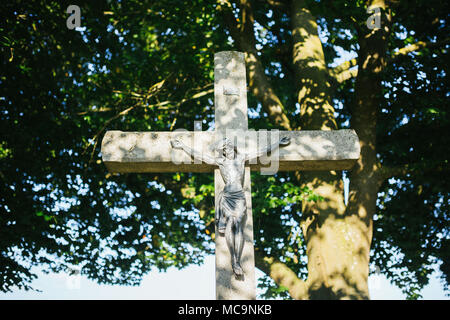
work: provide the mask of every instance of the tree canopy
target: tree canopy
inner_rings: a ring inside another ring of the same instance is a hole
[[[12,0],[3,5],[0,26],[1,65],[0,72],[0,256],[1,291],[7,292],[14,286],[28,290],[34,277],[29,268],[39,265],[49,271],[62,271],[73,266],[82,266],[82,274],[100,283],[138,285],[143,276],[153,269],[182,268],[192,264],[201,264],[205,256],[214,252],[214,182],[211,174],[109,174],[101,161],[100,142],[106,130],[165,131],[181,128],[192,130],[195,121],[202,121],[204,130],[214,128],[213,73],[215,51],[238,50],[246,53],[248,67],[250,127],[257,129],[283,128],[288,129],[355,128],[362,139],[363,163],[367,158],[370,169],[361,165],[354,172],[334,173],[339,181],[350,178],[349,208],[358,208],[352,202],[363,203],[365,185],[374,194],[373,233],[369,260],[410,298],[418,298],[433,271],[433,265],[439,264],[445,290],[450,280],[449,183],[450,124],[448,77],[448,2],[435,0],[393,1],[204,1],[76,1],[81,10],[81,29],[69,30],[66,26],[68,1],[31,1]],[[308,235],[302,230],[309,206],[321,208],[322,197],[313,186],[299,183],[304,173],[279,173],[273,176],[252,175],[252,194],[256,251],[262,257],[256,266],[267,274],[261,283],[267,297],[294,297],[293,293],[274,272],[274,262],[282,264],[299,279],[306,279],[308,272]],[[314,89],[299,85],[299,79],[322,77],[314,59],[308,60],[309,33],[317,32],[315,25],[303,25],[306,34],[296,32],[295,25],[305,23],[304,17],[292,17],[292,9],[300,4],[317,23],[327,73],[318,88],[326,96],[333,124],[328,125],[319,111],[302,106],[309,95]],[[377,32],[367,28],[368,7],[379,2],[383,27]],[[336,67],[336,62],[341,56],[354,58]],[[296,60],[295,50],[300,47],[303,59]]]

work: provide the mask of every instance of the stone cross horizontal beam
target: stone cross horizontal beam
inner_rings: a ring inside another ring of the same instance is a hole
[[[134,132],[108,131],[103,138],[101,150],[103,161],[110,172],[119,173],[144,172],[214,172],[214,166],[196,162],[182,151],[173,149],[170,144],[170,140],[176,138],[188,145],[209,154],[214,155],[212,148],[216,139],[214,131],[204,131],[190,132],[186,131],[158,132]],[[360,147],[358,138],[354,130],[344,129],[331,131],[279,131],[279,136],[290,136],[290,145],[284,146],[278,151],[279,171],[299,170],[300,171],[321,170],[325,171],[351,169],[360,156]],[[249,135],[245,140],[245,152],[252,153],[270,142],[270,131],[254,131],[254,135]],[[262,166],[267,168],[271,155],[261,157],[259,162],[255,164],[250,164],[251,170],[260,170]],[[258,144],[263,133],[267,143],[263,145]],[[177,159],[178,164],[174,163],[171,159]]]

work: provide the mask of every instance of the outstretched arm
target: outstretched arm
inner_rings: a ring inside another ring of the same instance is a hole
[[[268,146],[266,146],[258,150],[256,154],[247,154],[245,158],[246,161],[250,161],[251,162],[262,156],[267,154],[279,147],[281,146],[288,145],[290,142],[290,137],[286,136],[281,138],[280,139],[280,140]]]
[[[214,158],[210,156],[197,151],[185,145],[184,143],[177,139],[174,139],[170,141],[172,148],[176,149],[180,149],[182,150],[195,159],[196,159],[211,165],[216,165],[216,162]]]

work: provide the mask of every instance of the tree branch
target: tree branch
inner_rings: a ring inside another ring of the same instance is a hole
[[[406,55],[409,53],[425,48],[437,48],[446,45],[450,43],[450,38],[441,41],[433,42],[429,42],[419,41],[413,44],[411,44],[400,49],[391,54],[391,56],[388,61],[388,63],[396,60],[402,56]],[[341,64],[338,66],[330,70],[330,76],[334,78],[339,84],[349,79],[357,76],[357,69],[350,69],[357,65],[357,59],[355,58]]]
[[[450,43],[450,37],[442,41],[432,42],[427,42],[419,41],[415,43],[402,48],[392,53],[390,59],[389,57],[388,63],[396,60],[402,56],[406,55],[409,53],[425,48],[437,48],[443,46]],[[356,66],[358,62],[356,58],[352,58],[354,59],[349,60],[330,70],[330,76],[334,78],[339,84],[351,78],[356,77],[358,72],[357,69],[350,69]]]
[[[392,167],[381,165],[377,173],[377,178],[380,184],[386,180],[392,177],[403,177],[415,172],[419,171],[423,173],[429,172],[446,173],[450,172],[450,166],[444,163],[440,162],[438,163],[418,163],[406,164]]]
[[[358,63],[356,58],[354,58],[341,64],[332,69],[330,69],[330,72],[336,75],[345,71],[355,66],[357,66]]]
[[[283,263],[277,260],[272,257],[268,257],[261,254],[260,250],[255,250],[255,261],[256,267],[262,271],[273,279],[277,285],[282,286],[287,288],[292,298],[299,300],[308,300],[308,289],[307,280],[306,282],[298,278],[298,276],[287,266]]]
[[[234,15],[233,10],[231,3],[227,0],[218,0],[217,10],[221,12],[225,23],[231,36],[236,43],[237,47],[240,47],[241,36],[237,23],[236,19]]]
[[[356,58],[354,58],[341,64],[334,68],[329,70],[329,74],[337,83],[341,83],[349,79],[353,78],[357,76],[358,70],[357,68],[354,68],[358,63]]]
[[[176,108],[180,106],[184,103],[188,101],[198,99],[205,96],[214,93],[214,88],[202,91],[196,93],[190,97],[184,98],[178,102],[169,100],[163,101],[155,104],[147,105],[141,104],[139,105],[144,107],[151,108],[168,109],[167,105],[173,105],[173,108]],[[90,109],[75,114],[84,115],[89,113],[104,112],[114,111],[116,109],[112,108],[103,107],[98,109]],[[133,98],[141,101],[141,102],[148,98],[148,96],[143,94],[132,93],[115,90],[112,91],[116,93],[131,94],[136,98]],[[205,89],[213,86],[212,83],[202,88]]]
[[[236,45],[241,51],[245,52],[249,81],[249,86],[252,93],[261,103],[264,111],[268,114],[270,121],[286,130],[292,130],[290,122],[285,112],[283,105],[271,86],[269,81],[266,76],[261,62],[257,55],[257,51],[255,47],[256,42],[253,25],[254,21],[252,9],[249,1],[245,0],[240,0],[241,18],[241,23],[238,27],[229,1],[219,0],[218,10],[222,11],[225,22]]]
[[[412,52],[425,48],[438,48],[446,45],[450,43],[450,38],[443,39],[445,40],[434,42],[429,42],[419,41],[413,44],[411,44],[396,51],[392,54],[390,58],[390,62],[394,61],[400,57]]]
[[[282,8],[286,7],[286,4],[285,3],[272,0],[267,0],[267,3],[272,6],[276,8]]]
[[[150,87],[145,98],[139,101],[134,105],[130,107],[123,110],[107,120],[103,125],[101,129],[97,131],[93,138],[94,143],[89,162],[92,162],[94,153],[99,139],[100,134],[103,132],[110,123],[118,118],[127,114],[132,110],[139,106],[141,106],[146,99],[160,91],[166,81],[166,78]],[[90,145],[90,143],[84,150],[82,154],[83,156],[85,153],[88,149]]]
[[[75,114],[77,115],[85,115],[89,113],[97,113],[113,111],[115,109],[107,107],[106,107],[102,107],[97,109],[92,109],[92,108],[85,111],[79,112]]]
[[[352,68],[354,69],[346,70],[338,74],[332,75],[331,75],[338,83],[342,83],[349,79],[354,78],[356,77],[358,73],[358,69],[356,68]]]
[[[409,173],[412,172],[411,168],[409,164],[407,164],[402,166],[390,167],[382,166],[380,170],[378,172],[378,176],[379,180],[383,181],[389,178],[396,176],[405,176]]]

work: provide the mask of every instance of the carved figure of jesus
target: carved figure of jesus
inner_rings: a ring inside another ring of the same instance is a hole
[[[240,153],[230,139],[224,138],[216,148],[219,153],[219,157],[214,158],[197,150],[190,148],[180,141],[176,139],[170,141],[172,148],[182,150],[195,159],[200,160],[208,164],[218,166],[225,185],[223,190],[219,195],[215,210],[215,223],[220,234],[225,236],[226,240],[231,256],[231,262],[233,271],[236,277],[241,277],[244,273],[241,266],[241,259],[244,243],[244,229],[246,221],[247,206],[243,186],[244,181],[245,163],[267,154],[280,146],[286,145],[290,143],[290,137],[282,137],[276,142],[258,150],[256,154],[252,155]]]

